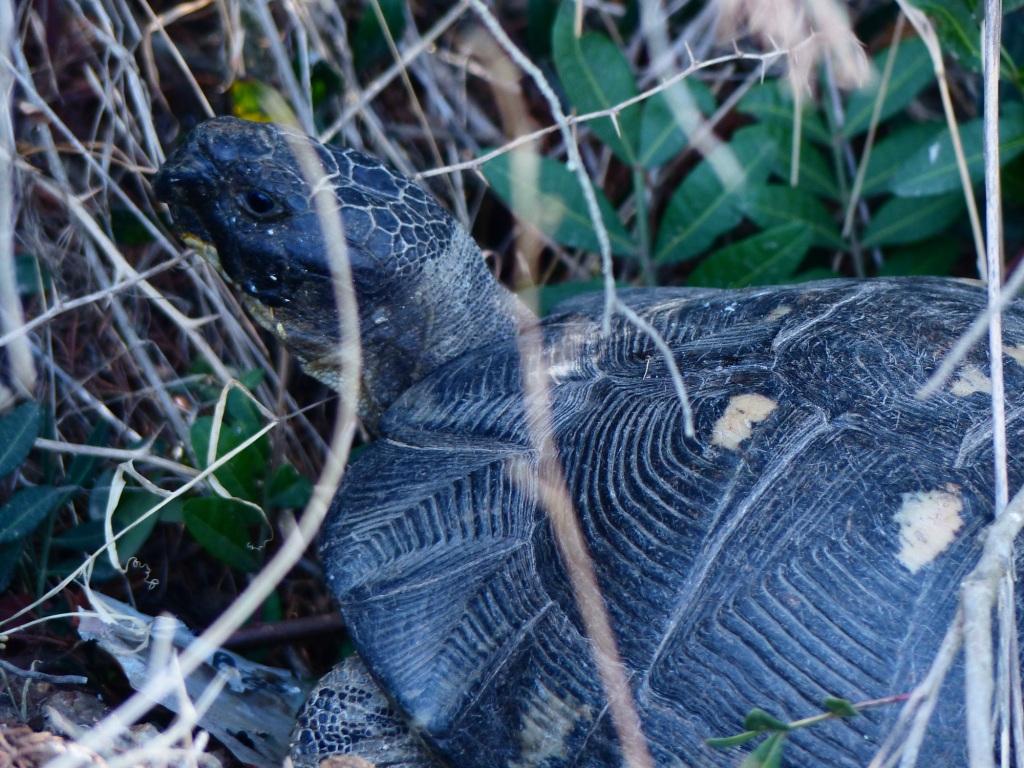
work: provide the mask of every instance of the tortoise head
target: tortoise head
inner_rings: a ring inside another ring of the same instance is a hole
[[[338,320],[328,254],[313,196],[314,184],[331,184],[337,201],[358,309],[363,356],[361,395],[363,415],[372,428],[378,417],[406,388],[445,361],[469,349],[515,333],[508,297],[488,272],[477,246],[460,225],[420,187],[375,159],[353,150],[330,147],[275,125],[217,117],[198,126],[170,156],[155,180],[156,195],[169,205],[175,225],[183,239],[213,263],[240,294],[254,318],[290,346],[308,372],[335,387],[344,386],[337,364]],[[310,181],[302,171],[295,152],[311,150],[324,170],[321,178]]]

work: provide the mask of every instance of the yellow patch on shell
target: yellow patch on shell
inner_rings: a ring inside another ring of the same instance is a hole
[[[778,406],[777,402],[763,395],[755,393],[748,393],[735,396],[731,398],[723,414],[713,426],[712,444],[731,450],[736,450],[742,442],[750,438],[753,425],[765,420]]]
[[[588,723],[593,717],[589,707],[568,694],[554,692],[538,681],[536,690],[530,694],[525,707],[520,716],[518,739],[520,748],[520,757],[509,764],[511,768],[527,768],[544,764],[548,760],[564,761],[570,758],[568,740],[579,723]]]
[[[963,523],[961,515],[963,504],[959,487],[949,483],[943,490],[920,491],[901,494],[902,504],[893,517],[900,527],[900,550],[897,556],[902,565],[913,574],[936,559],[954,540]]]
[[[992,383],[988,376],[979,368],[973,365],[967,365],[962,368],[957,378],[950,387],[950,391],[954,396],[965,397],[977,393],[991,393]]]
[[[1003,348],[1004,353],[1012,359],[1019,365],[1024,366],[1024,345],[1017,345],[1013,346],[1005,345]]]
[[[779,305],[772,310],[767,316],[768,321],[773,321],[781,318],[791,313],[792,311],[792,307],[785,305]]]

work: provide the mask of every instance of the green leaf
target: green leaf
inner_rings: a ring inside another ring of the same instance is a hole
[[[950,227],[964,210],[964,197],[957,192],[944,195],[916,198],[892,198],[876,211],[862,238],[862,246],[869,247],[901,244],[923,240]]]
[[[103,546],[104,540],[104,529],[102,520],[87,520],[62,532],[52,538],[52,546],[77,552],[93,552]]]
[[[279,96],[274,88],[260,81],[250,79],[238,78],[233,81],[229,89],[232,105],[232,114],[237,117],[256,122],[269,122],[271,119],[266,110],[265,105]]]
[[[819,149],[805,140],[801,145],[799,161],[798,188],[805,190],[818,196],[823,196],[833,200],[838,200],[840,196],[839,188],[835,178],[834,166],[827,161]],[[781,145],[776,166],[776,171],[780,177],[788,181],[789,175],[791,144],[788,140],[787,144]]]
[[[27,456],[40,432],[42,421],[42,409],[36,402],[26,402],[14,409],[0,420],[0,479],[9,474],[21,465]]]
[[[935,77],[926,46],[918,37],[902,40],[899,46],[879,118],[880,122],[905,108],[925,87],[934,82]],[[888,52],[888,48],[873,59],[876,76],[870,84],[852,94],[848,103],[843,133],[847,137],[852,137],[868,129]]]
[[[792,284],[841,278],[842,276],[828,268],[820,267],[813,267],[799,272],[787,280],[787,283]]]
[[[786,733],[775,733],[770,736],[740,763],[740,768],[781,768],[783,750],[785,743]]]
[[[783,283],[791,277],[803,259],[812,241],[812,230],[803,222],[792,222],[766,231],[762,233],[722,248],[700,263],[689,278],[689,285],[716,287],[740,287]]]
[[[820,148],[803,136],[800,147],[798,177],[798,188],[804,189],[817,195],[837,200],[841,197],[835,175],[835,168],[832,162],[826,159]],[[791,176],[792,152],[792,124],[779,122],[766,126],[767,131],[776,139],[777,149],[771,170],[774,175],[788,184]]]
[[[549,284],[540,286],[532,286],[517,293],[521,300],[529,307],[534,308],[539,315],[545,317],[559,310],[558,305],[565,300],[584,294],[602,291],[604,286],[604,278],[596,278],[585,281],[573,281]]]
[[[762,709],[758,708],[753,708],[747,714],[744,721],[744,728],[748,730],[759,731],[766,731],[785,732],[790,730],[789,724],[779,719]]]
[[[741,745],[761,735],[763,731],[746,731],[727,737],[711,738],[705,739],[705,744],[716,749],[727,749]]]
[[[484,164],[481,169],[485,177],[495,192],[518,217],[562,245],[596,252],[599,247],[577,177],[564,164],[527,151],[518,151],[504,154]],[[625,256],[635,256],[635,246],[611,205],[600,190],[595,189],[599,205],[609,236],[613,253]],[[523,168],[536,168],[536,177],[529,177],[512,164],[515,157],[524,158]]]
[[[322,107],[333,103],[333,98],[343,92],[343,80],[339,72],[328,62],[323,59],[313,64],[310,74],[310,94],[312,105],[318,110]]]
[[[562,1],[552,32],[552,51],[559,78],[571,104],[582,114],[612,108],[637,94],[635,80],[629,63],[618,46],[602,34],[595,32],[586,32],[578,38],[573,34],[575,3],[570,0]],[[592,131],[603,140],[621,160],[631,166],[638,162],[636,146],[639,136],[641,113],[640,105],[633,105],[620,111],[617,116],[618,130],[610,117],[603,117],[589,122]]]
[[[890,184],[890,190],[901,197],[919,197],[938,194],[959,189],[961,185],[951,138],[945,130],[941,135],[915,152],[898,168]],[[1005,164],[1024,151],[1024,109],[1018,105],[1006,105],[999,123],[1000,141],[1000,161]],[[979,119],[960,126],[961,139],[971,181],[976,182],[983,178],[984,170],[983,147],[983,121]]]
[[[119,533],[140,519],[161,500],[158,496],[142,490],[128,489],[122,495],[113,515],[114,532]],[[116,545],[119,560],[123,564],[130,558],[136,554],[152,533],[156,525],[160,520],[161,512],[148,516],[119,538]]]
[[[640,131],[639,150],[639,163],[648,168],[653,168],[666,162],[676,155],[686,146],[690,131],[684,127],[700,125],[704,118],[714,110],[714,99],[707,87],[698,80],[685,80],[649,98],[643,108]],[[677,120],[677,114],[683,119]]]
[[[862,189],[862,196],[869,197],[884,192],[895,177],[897,170],[905,160],[922,147],[937,139],[943,130],[943,124],[938,122],[913,124],[895,131],[874,146],[869,160]]]
[[[261,488],[268,472],[269,442],[265,435],[224,464],[214,473],[216,477],[232,495],[257,503],[262,500]],[[252,423],[240,423],[228,413],[223,422],[220,431],[217,457],[223,456],[245,441],[259,428]],[[193,448],[201,467],[206,467],[213,422],[212,417],[200,417],[194,423],[190,431]],[[237,407],[244,412],[245,408],[236,398]],[[241,392],[230,393],[244,398]]]
[[[352,37],[352,53],[357,70],[363,72],[390,55],[390,50],[383,30],[372,4],[376,0],[368,0]],[[391,36],[397,44],[405,30],[405,0],[379,0],[381,12]]]
[[[791,91],[785,79],[781,78],[751,88],[738,104],[737,109],[741,112],[755,117],[764,127],[781,128],[792,131],[794,104]],[[826,146],[831,145],[831,135],[815,108],[812,100],[804,99],[801,132],[803,136]]]
[[[0,545],[0,593],[6,592],[9,587],[16,568],[24,548],[24,541],[18,541]]]
[[[832,216],[818,198],[806,190],[780,185],[769,185],[764,187],[755,187],[743,195],[741,205],[745,214],[762,228],[766,229],[794,221],[803,222],[809,226],[813,234],[813,244],[829,248],[844,249],[845,245]]]
[[[559,5],[551,0],[528,0],[526,14],[526,36],[527,44],[533,60],[548,59],[551,48],[552,31]]]
[[[879,270],[879,276],[951,275],[960,255],[960,246],[955,238],[944,237],[927,241],[907,247],[891,249],[887,252],[885,262]]]
[[[739,130],[728,144],[720,145],[686,177],[670,198],[660,226],[654,258],[657,263],[673,263],[690,259],[704,252],[718,237],[734,228],[742,219],[741,198],[748,188],[764,181],[775,158],[776,143],[767,131],[757,126]],[[735,173],[725,182],[719,178],[719,166]]]
[[[49,276],[43,269],[37,258],[30,254],[16,254],[15,259],[15,282],[17,290],[19,296],[25,296],[34,295],[45,289],[49,282]]]
[[[299,473],[292,465],[285,463],[280,466],[269,481],[266,494],[267,500],[264,506],[268,508],[303,508],[308,503],[312,488],[310,481]]]
[[[980,71],[980,26],[974,18],[968,5],[961,0],[912,0],[912,4],[916,6],[927,14],[935,24],[944,52],[951,54],[965,66],[975,71]]]
[[[824,709],[835,716],[845,718],[858,716],[859,713],[850,701],[844,698],[832,697],[826,697],[823,703]]]
[[[237,389],[232,389],[228,394],[226,404],[226,413],[232,426],[243,436],[248,437],[258,432],[262,425],[261,417],[259,412],[249,395]]]
[[[79,454],[74,457],[68,467],[64,482],[65,485],[83,488],[96,479],[96,467],[99,460],[99,456],[88,454]],[[111,427],[106,421],[97,421],[86,440],[86,444],[92,446],[104,446]]]
[[[259,567],[260,559],[255,550],[248,547],[252,540],[248,529],[255,523],[262,521],[253,509],[236,501],[216,497],[188,499],[185,503],[183,513],[186,528],[199,544],[212,555],[227,564],[242,571],[253,572]]]
[[[37,486],[20,489],[0,509],[0,545],[23,539],[31,534],[66,498],[70,489],[66,487]]]
[[[144,225],[138,215],[124,208],[117,207],[110,210],[110,227],[114,240],[120,245],[131,247],[138,247],[153,242],[153,237],[149,230]]]

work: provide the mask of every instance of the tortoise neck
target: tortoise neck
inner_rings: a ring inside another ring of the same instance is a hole
[[[391,282],[387,291],[371,296],[361,295],[357,281],[362,358],[360,380],[360,415],[366,428],[376,433],[381,417],[404,392],[438,368],[470,351],[510,341],[516,337],[520,323],[531,317],[529,311],[491,275],[478,246],[459,224],[453,223],[451,241],[441,257],[424,260],[415,278]],[[303,355],[305,370],[335,388],[351,385],[347,377],[338,375],[337,365],[323,365],[326,355]]]

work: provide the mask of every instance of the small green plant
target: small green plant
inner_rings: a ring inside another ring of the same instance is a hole
[[[568,108],[584,120],[597,145],[628,171],[631,188],[621,183],[628,174],[612,170],[597,201],[615,253],[653,284],[686,282],[699,286],[734,287],[789,282],[870,271],[886,275],[951,273],[961,255],[949,241],[966,242],[967,210],[949,130],[937,104],[909,116],[908,106],[936,101],[936,74],[925,43],[914,36],[896,40],[873,57],[874,72],[881,73],[892,53],[891,78],[876,77],[859,90],[830,99],[803,99],[799,141],[793,141],[795,105],[790,84],[782,77],[751,86],[735,105],[732,120],[718,122],[712,130],[726,139],[707,145],[680,163],[695,136],[724,102],[693,74],[641,100],[633,63],[607,33],[591,30],[577,36],[573,27],[574,3],[562,2],[553,25],[550,53]],[[494,191],[517,216],[560,245],[594,251],[598,245],[577,180],[567,165],[529,148],[495,156],[485,151],[481,170]],[[923,0],[918,4],[934,19],[945,48],[969,70],[980,71],[978,12],[964,0]],[[1001,118],[1001,163],[1015,167],[1024,149],[1024,110],[1021,75],[1007,52],[1001,74],[1007,83]],[[982,120],[968,119],[959,124],[970,180],[977,186],[983,177]],[[871,149],[859,195],[853,192],[858,156]],[[877,105],[877,138],[867,139]],[[848,228],[841,226],[849,210],[857,212]],[[824,78],[817,92],[828,93]]]
[[[222,413],[197,418],[191,429],[192,448],[200,468],[205,468],[248,441],[249,445],[213,472],[211,481],[218,487],[218,494],[189,498],[183,504],[182,519],[187,530],[203,548],[223,562],[248,573],[257,570],[262,561],[259,552],[270,531],[269,513],[277,509],[305,506],[311,492],[310,482],[289,463],[274,461],[269,437],[265,432],[266,419],[247,392],[235,388],[227,392]],[[243,385],[255,387],[263,376],[261,371],[253,371],[243,378]]]
[[[759,708],[750,709],[744,720],[744,731],[725,737],[709,738],[704,741],[708,746],[718,749],[729,749],[740,746],[760,737],[765,738],[756,748],[742,759],[739,768],[781,768],[784,747],[789,734],[796,730],[820,724],[830,720],[856,717],[864,709],[900,702],[906,699],[906,694],[855,703],[843,698],[826,697],[822,704],[823,712],[803,719],[786,722]]]

